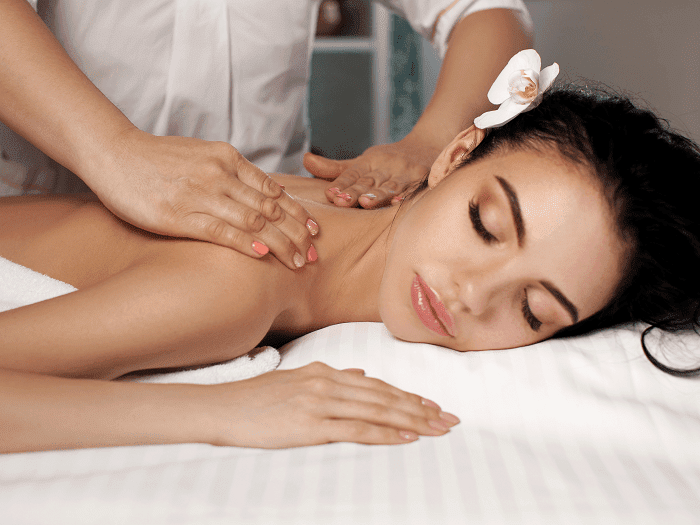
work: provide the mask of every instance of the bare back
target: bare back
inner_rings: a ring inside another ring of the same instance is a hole
[[[114,377],[137,370],[209,363],[230,359],[249,351],[266,338],[295,337],[330,323],[309,306],[320,266],[311,265],[302,272],[292,272],[273,257],[257,260],[221,246],[185,239],[173,239],[144,232],[115,217],[92,196],[31,196],[0,199],[0,256],[76,287],[78,292],[0,314],[0,326],[4,338],[0,346],[0,367],[59,375]],[[324,197],[319,189],[324,181],[285,180],[289,193],[297,184],[306,197]]]

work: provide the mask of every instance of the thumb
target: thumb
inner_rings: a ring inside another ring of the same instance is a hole
[[[330,159],[311,153],[305,153],[303,160],[304,167],[315,177],[330,180],[332,180],[336,178],[352,164],[353,160],[338,160]]]

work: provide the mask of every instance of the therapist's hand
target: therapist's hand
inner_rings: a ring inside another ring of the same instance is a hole
[[[255,258],[263,257],[268,250],[289,268],[295,269],[316,258],[311,236],[318,233],[318,227],[312,216],[273,180],[247,160],[229,144],[182,137],[158,137],[131,127],[105,148],[104,158],[92,162],[90,177],[84,178],[106,207],[122,219],[138,227],[158,234],[202,240],[228,247]]]
[[[440,150],[428,146],[408,136],[399,142],[370,147],[361,156],[347,160],[332,160],[309,153],[304,157],[304,166],[315,177],[334,181],[327,186],[325,193],[328,200],[338,206],[346,207],[359,206],[366,208],[374,208],[399,203],[404,190],[414,182],[422,180],[428,173]]]

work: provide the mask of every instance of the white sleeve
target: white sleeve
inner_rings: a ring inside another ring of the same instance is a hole
[[[430,41],[443,58],[448,47],[447,43],[452,30],[457,23],[465,17],[474,12],[498,8],[513,9],[527,30],[532,28],[532,21],[523,0],[378,0],[384,5],[407,20],[416,31]],[[444,9],[444,13],[440,14]]]

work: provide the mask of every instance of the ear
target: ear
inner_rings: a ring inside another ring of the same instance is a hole
[[[448,175],[453,172],[463,159],[470,154],[473,149],[480,144],[486,135],[485,131],[473,125],[471,127],[459,133],[453,140],[440,154],[433,164],[430,171],[428,179],[428,186],[431,190],[434,187]]]

